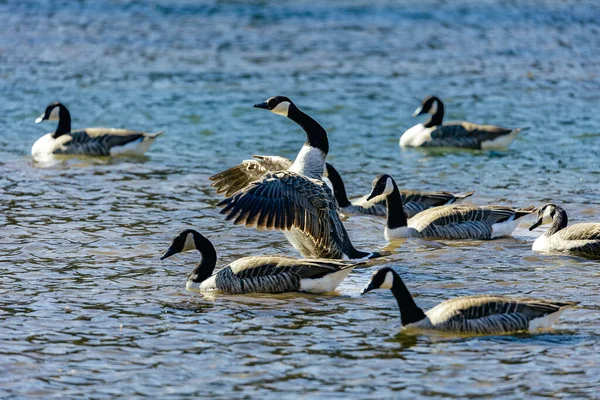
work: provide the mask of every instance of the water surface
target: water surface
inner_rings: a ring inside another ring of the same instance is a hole
[[[5,1],[0,4],[0,77],[2,120],[0,139],[0,393],[2,397],[77,398],[211,396],[217,398],[345,397],[378,398],[422,396],[445,398],[506,397],[596,397],[600,381],[599,334],[600,275],[597,262],[574,257],[533,254],[530,249],[536,234],[528,231],[529,218],[509,238],[488,242],[448,243],[415,241],[384,243],[382,220],[362,216],[349,219],[346,225],[358,248],[394,250],[387,263],[401,273],[423,309],[454,296],[488,293],[581,301],[580,307],[567,311],[553,332],[489,337],[409,336],[400,333],[399,313],[389,291],[358,295],[372,270],[355,271],[333,295],[302,295],[205,297],[184,291],[185,279],[198,255],[188,254],[162,262],[157,259],[180,228],[195,227],[213,240],[223,264],[239,257],[262,254],[296,255],[282,234],[235,227],[223,220],[215,206],[220,198],[211,190],[207,177],[256,153],[294,157],[304,140],[302,131],[290,121],[251,106],[275,94],[287,95],[325,126],[330,135],[330,160],[341,172],[351,195],[365,195],[375,174],[388,172],[405,188],[459,191],[476,190],[472,203],[524,206],[552,201],[564,205],[572,222],[600,221],[600,114],[596,111],[600,100],[600,5],[593,1],[565,2],[549,0],[526,4],[511,1],[451,2],[343,1],[330,5],[285,1],[79,1]],[[72,113],[73,127],[106,126],[165,132],[143,159],[67,159],[50,166],[33,163],[28,153],[35,140],[55,127],[53,123],[33,124],[34,119],[55,99],[64,102]],[[519,137],[507,153],[399,150],[398,137],[417,121],[409,116],[424,96],[435,93],[446,101],[448,118],[531,128]]]

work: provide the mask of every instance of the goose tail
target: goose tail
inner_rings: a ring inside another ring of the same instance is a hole
[[[164,133],[164,131],[159,131],[157,132],[151,133],[147,133],[144,138],[144,140],[147,140],[152,139],[152,140],[156,138]]]

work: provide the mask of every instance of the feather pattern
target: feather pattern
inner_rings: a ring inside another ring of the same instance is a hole
[[[503,206],[481,206],[459,205],[450,205],[432,208],[419,213],[409,221],[410,236],[429,238],[462,239],[491,239],[493,235],[493,224],[518,219],[534,211],[534,207],[524,208],[515,208]]]
[[[252,160],[245,160],[233,167],[214,175],[209,178],[213,182],[210,186],[215,187],[218,194],[223,194],[228,197],[245,187],[253,181],[259,180],[262,176],[268,173],[290,169],[292,161],[286,158],[277,156],[266,156],[254,155]]]
[[[90,128],[83,130],[75,131],[62,135],[56,139],[56,145],[52,154],[58,154],[73,155],[77,154],[81,155],[100,156],[109,156],[110,152],[113,147],[122,146],[132,142],[153,139],[158,135],[150,135],[144,132],[133,131],[122,129],[98,128]]]
[[[263,257],[248,257],[237,260],[220,270],[215,276],[215,290],[231,293],[278,293],[300,291],[302,279],[319,279],[331,274],[346,270],[348,271],[361,264],[348,261],[339,261],[311,259],[300,260],[286,257]]]
[[[233,220],[235,224],[243,224],[248,227],[254,227],[261,229],[290,231],[294,227],[297,233],[307,236],[309,241],[313,243],[314,251],[310,253],[298,249],[304,257],[335,258],[342,258],[349,239],[337,212],[337,205],[329,188],[322,180],[309,178],[290,171],[282,171],[272,174],[267,174],[260,180],[252,183],[230,197],[220,202],[219,205],[224,207],[221,213],[226,215],[226,220]]]
[[[480,295],[476,296],[467,296],[448,300],[441,303],[425,313],[425,319],[407,326],[407,328],[432,329],[449,332],[485,334],[509,332],[528,330],[532,321],[558,312],[564,307],[571,306],[577,303],[539,300],[524,298],[510,298],[498,296]]]

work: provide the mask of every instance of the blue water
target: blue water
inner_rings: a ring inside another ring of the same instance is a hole
[[[597,397],[600,380],[600,278],[597,262],[574,257],[533,254],[529,248],[539,232],[529,232],[527,219],[510,238],[481,243],[384,242],[382,220],[363,216],[350,218],[345,224],[358,248],[394,250],[386,264],[400,272],[423,309],[455,296],[488,293],[581,301],[580,307],[566,311],[552,333],[485,337],[409,336],[401,333],[398,311],[390,293],[381,291],[362,297],[358,294],[372,271],[355,271],[333,295],[224,296],[208,298],[184,291],[186,277],[197,257],[193,253],[161,262],[157,259],[180,229],[193,226],[214,241],[222,264],[242,256],[265,254],[297,255],[281,233],[240,228],[225,222],[215,206],[220,199],[210,187],[207,177],[257,153],[294,157],[304,140],[303,132],[290,121],[251,106],[273,95],[286,95],[327,129],[331,144],[330,161],[341,171],[350,195],[365,195],[375,174],[392,174],[401,187],[430,190],[477,191],[470,201],[477,204],[539,205],[549,200],[564,205],[572,222],[600,221],[600,57],[600,3],[593,1],[479,1],[338,1],[327,5],[304,1],[20,1],[0,2],[0,110],[0,254],[0,397],[78,398],[210,396],[217,398],[345,397],[376,398],[405,397],[473,398]],[[36,126],[32,121],[55,99],[70,107],[74,128],[105,126],[164,132],[143,159],[67,159],[49,167],[32,162],[29,151],[37,138],[55,128],[50,121]],[[419,121],[409,116],[428,93],[445,99],[448,120],[464,119],[510,127],[528,126],[506,153],[400,150],[399,134]]]

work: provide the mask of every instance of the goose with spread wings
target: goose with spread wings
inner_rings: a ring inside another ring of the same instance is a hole
[[[339,217],[337,204],[332,192],[322,179],[329,147],[327,134],[324,128],[313,119],[302,111],[287,97],[277,96],[254,106],[285,116],[295,122],[305,130],[307,140],[294,161],[288,169],[264,174],[219,203],[227,219],[246,226],[261,229],[282,230],[295,249],[306,258],[356,259],[380,257],[383,253],[359,251],[354,247]]]

